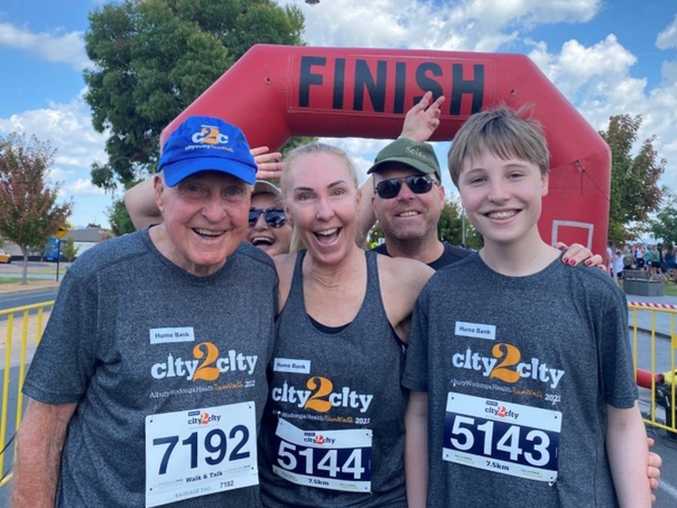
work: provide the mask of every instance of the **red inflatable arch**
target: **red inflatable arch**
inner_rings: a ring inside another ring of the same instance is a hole
[[[428,90],[447,97],[440,125],[432,140],[450,140],[461,125],[473,113],[502,103],[514,108],[531,105],[531,115],[543,124],[551,153],[550,194],[546,197],[539,228],[546,241],[580,242],[599,254],[605,252],[608,221],[610,174],[610,153],[606,143],[528,58],[523,55],[412,50],[392,50],[256,45],[163,130],[162,141],[188,115],[207,115],[220,117],[241,127],[253,146],[279,147],[292,135],[348,137],[394,138],[399,134],[405,112]]]

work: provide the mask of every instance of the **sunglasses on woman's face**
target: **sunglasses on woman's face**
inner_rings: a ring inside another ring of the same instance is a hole
[[[414,194],[423,194],[429,192],[433,185],[433,181],[431,177],[427,175],[411,175],[409,176],[392,178],[380,181],[379,183],[375,185],[375,191],[378,196],[383,199],[391,199],[396,197],[399,193],[404,182]]]
[[[280,208],[269,208],[265,209],[257,208],[250,208],[249,213],[249,227],[254,227],[262,213],[266,222],[271,228],[278,228],[283,226],[286,222],[286,216],[284,210]]]

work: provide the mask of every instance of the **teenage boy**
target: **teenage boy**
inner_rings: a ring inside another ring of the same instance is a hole
[[[540,126],[505,108],[473,115],[458,132],[449,155],[449,169],[469,218],[485,239],[481,251],[435,274],[421,294],[413,320],[403,384],[413,392],[407,416],[407,469],[410,506],[448,507],[501,506],[511,507],[612,506],[650,506],[649,482],[646,476],[646,436],[637,405],[627,334],[626,299],[609,277],[597,270],[569,267],[559,262],[560,252],[543,241],[537,229],[542,199],[548,192],[549,154]]]

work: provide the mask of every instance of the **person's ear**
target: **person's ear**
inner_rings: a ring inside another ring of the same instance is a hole
[[[542,196],[544,197],[548,195],[549,189],[549,175],[550,174],[546,173],[541,176],[542,184]]]
[[[166,185],[161,175],[157,174],[153,176],[153,180],[154,198],[156,206],[162,215],[164,211],[166,197]]]

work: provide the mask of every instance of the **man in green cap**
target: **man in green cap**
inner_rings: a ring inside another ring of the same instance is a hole
[[[374,164],[367,172],[373,175],[373,195],[372,202],[374,215],[384,232],[385,243],[375,248],[378,253],[392,256],[413,258],[425,263],[436,270],[461,259],[471,252],[467,250],[439,240],[437,227],[445,201],[445,193],[441,181],[440,167],[431,145],[406,138],[401,138],[386,146],[377,156]]]
[[[436,270],[461,260],[473,251],[439,240],[438,225],[445,202],[445,196],[439,163],[431,145],[425,142],[439,126],[440,107],[445,97],[440,97],[433,101],[431,92],[427,92],[420,101],[407,112],[400,137],[378,153],[372,166],[367,172],[373,176],[361,187],[363,205],[360,210],[361,240],[366,239],[369,230],[376,220],[384,232],[385,242],[373,249],[383,255],[416,259]],[[574,243],[563,255],[562,262],[576,264],[584,261],[587,266],[601,264],[601,256],[592,256],[589,250]]]

